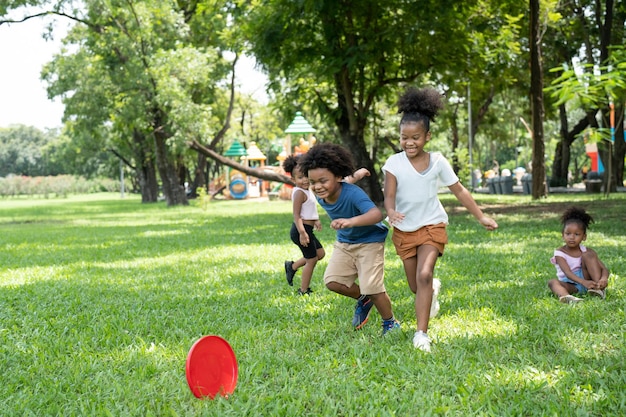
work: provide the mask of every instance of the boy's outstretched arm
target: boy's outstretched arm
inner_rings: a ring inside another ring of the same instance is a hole
[[[373,225],[379,222],[383,219],[382,212],[377,207],[373,207],[367,212],[363,214],[350,218],[339,218],[332,221],[330,225],[335,230],[355,227],[360,226],[364,226]]]

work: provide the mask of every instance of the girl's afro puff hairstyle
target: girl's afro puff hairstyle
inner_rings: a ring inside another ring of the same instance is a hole
[[[327,142],[316,144],[305,153],[298,162],[303,172],[308,173],[310,170],[320,168],[327,169],[335,176],[343,178],[353,174],[355,170],[352,155],[347,149],[340,145],[332,143]]]
[[[410,86],[400,97],[398,101],[398,111],[402,116],[400,124],[411,122],[423,122],[427,131],[430,130],[430,121],[434,121],[437,115],[444,105],[443,101],[443,97],[438,91],[433,88],[426,88],[418,89]]]
[[[287,157],[286,158],[283,162],[283,167],[284,171],[290,174],[293,174],[293,171],[298,163],[299,160],[301,155],[297,155],[297,156],[292,154]]]
[[[586,232],[590,224],[594,222],[592,216],[587,213],[583,208],[573,206],[569,208],[562,214],[561,219],[562,224],[564,229],[567,224],[574,222],[578,223],[583,226],[583,230]]]

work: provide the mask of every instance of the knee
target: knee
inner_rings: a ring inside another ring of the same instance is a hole
[[[418,286],[431,285],[432,285],[433,277],[433,271],[429,270],[419,271],[417,278],[417,282]]]
[[[553,289],[555,286],[559,285],[559,281],[556,279],[552,279],[547,282],[547,286],[551,289]]]

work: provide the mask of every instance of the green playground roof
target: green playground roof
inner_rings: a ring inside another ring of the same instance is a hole
[[[311,126],[307,120],[303,117],[301,112],[296,112],[296,115],[293,121],[285,131],[285,133],[312,133],[317,130]]]
[[[235,139],[235,140],[231,146],[224,154],[224,156],[230,157],[243,156],[247,155],[246,149],[243,146],[239,141],[240,140]]]

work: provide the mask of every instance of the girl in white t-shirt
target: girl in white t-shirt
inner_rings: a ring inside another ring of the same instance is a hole
[[[443,106],[441,95],[435,90],[430,88],[419,89],[409,88],[400,98],[398,104],[398,112],[402,114],[400,125],[400,145],[403,151],[390,157],[382,168],[385,174],[384,191],[384,204],[393,232],[392,239],[397,253],[402,259],[409,288],[415,295],[415,306],[417,329],[413,339],[414,346],[429,353],[431,341],[427,334],[429,318],[437,314],[438,308],[436,297],[440,284],[439,280],[433,280],[434,268],[438,257],[442,256],[447,239],[446,226],[448,222],[448,217],[437,196],[439,184],[446,186],[480,223],[489,230],[495,230],[498,226],[494,220],[484,215],[469,192],[461,183],[444,156],[436,152],[428,152],[423,149],[431,139],[430,124]]]
[[[595,251],[581,244],[586,240],[586,231],[593,219],[583,208],[571,207],[565,211],[561,217],[563,245],[555,250],[551,262],[556,267],[557,279],[548,280],[549,289],[564,303],[576,303],[583,300],[573,295],[577,293],[582,294],[588,293],[604,299],[608,280],[609,272],[605,265],[599,259]]]

